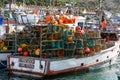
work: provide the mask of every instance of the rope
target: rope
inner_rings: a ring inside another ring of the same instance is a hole
[[[4,64],[5,63],[0,62],[0,64],[4,66],[4,67],[8,66]]]

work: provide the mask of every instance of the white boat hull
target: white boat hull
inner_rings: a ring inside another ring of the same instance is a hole
[[[8,65],[11,65],[8,68],[11,72],[17,74],[24,73],[26,75],[30,75],[32,74],[37,77],[40,76],[38,77],[49,76],[56,75],[60,74],[65,73],[76,71],[81,71],[90,69],[94,67],[94,68],[98,66],[102,66],[100,65],[107,63],[110,65],[113,64],[110,62],[114,62],[115,58],[117,58],[117,57],[119,53],[119,44],[117,43],[118,44],[114,44],[116,45],[112,47],[105,50],[103,50],[95,54],[96,55],[80,58],[82,57],[78,58],[74,58],[76,57],[65,59],[59,59],[55,60],[51,59],[53,60],[39,58],[31,57],[15,56],[10,56],[8,59]]]
[[[2,68],[6,68],[7,66],[7,57],[11,55],[13,53],[11,52],[0,52],[0,70]]]

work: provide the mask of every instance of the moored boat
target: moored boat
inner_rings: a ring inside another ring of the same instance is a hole
[[[77,71],[81,71],[88,70],[94,67],[98,67],[106,63],[109,65],[113,64],[113,63],[118,55],[119,53],[120,46],[118,37],[116,32],[112,32],[96,30],[94,31],[86,29],[84,29],[84,23],[85,21],[78,19],[75,24],[77,25],[71,25],[73,26],[61,24],[63,25],[55,25],[51,24],[45,25],[47,24],[34,25],[34,28],[32,33],[36,33],[33,35],[35,36],[31,38],[30,35],[31,37],[30,33],[27,33],[27,38],[29,38],[30,36],[30,40],[28,40],[28,43],[26,43],[25,47],[19,46],[17,47],[22,50],[19,51],[14,55],[9,56],[8,59],[8,68],[11,73],[16,74],[33,76],[40,77],[51,76],[66,73]],[[19,45],[20,44],[23,42],[19,40],[20,41]],[[22,38],[23,39],[26,37]]]
[[[7,57],[12,54],[14,53],[14,49],[7,48],[11,46],[9,45],[8,44],[6,41],[6,37],[7,38],[5,35],[6,33],[6,29],[4,25],[3,27],[3,19],[4,18],[0,17],[0,69],[8,67],[7,66]],[[11,42],[11,44],[12,44],[12,43]]]

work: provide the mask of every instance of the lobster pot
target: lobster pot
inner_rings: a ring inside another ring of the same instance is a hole
[[[95,38],[99,37],[97,36],[97,32],[95,31],[93,32],[94,36],[93,34],[94,38]]]
[[[89,39],[87,40],[88,46],[94,46],[95,44],[94,40],[93,39]]]
[[[73,42],[66,42],[64,45],[64,49],[74,49],[75,47],[75,43]]]
[[[61,26],[56,26],[58,27],[58,31],[61,32],[63,32],[63,27]]]
[[[85,39],[89,38],[89,32],[88,34],[87,32],[83,34],[84,39]]]
[[[40,27],[38,26],[33,27],[36,28],[34,29],[40,31]],[[42,29],[43,31],[45,30],[43,29]]]
[[[52,32],[53,31],[51,26],[48,26],[47,28],[47,32],[46,30],[47,34],[51,34]]]
[[[75,32],[74,36],[75,34],[75,39],[83,39],[83,35],[77,32]]]
[[[58,40],[62,38],[62,37],[61,33],[50,33],[52,34],[47,34],[47,40]]]
[[[101,44],[105,44],[105,39],[100,39]]]
[[[114,46],[116,44],[113,42],[106,42],[106,47],[108,48]]]
[[[66,41],[67,33],[66,29],[65,31],[64,29],[62,36],[62,40]]]
[[[58,50],[58,57],[60,58],[64,57],[64,50]]]
[[[93,46],[88,47],[90,48],[90,54],[95,54],[95,47]]]
[[[51,48],[63,48],[64,45],[62,41],[54,41],[56,42],[51,42]]]
[[[94,39],[95,45],[100,45],[101,43],[102,42],[98,39],[96,39],[95,41]]]
[[[96,39],[97,38],[101,38],[101,31],[96,31],[95,34]]]
[[[76,49],[75,52],[76,55],[83,55],[85,53],[83,48],[78,48],[80,49]]]
[[[88,45],[87,40],[83,40],[83,47],[87,47]]]
[[[77,40],[75,41],[76,45],[76,48],[82,48],[83,46],[83,40]]]
[[[46,37],[47,34],[46,33],[42,33],[42,40],[47,40],[47,35]]]
[[[56,44],[57,46],[56,42],[52,41],[50,42],[43,42],[43,45],[45,45],[41,48],[46,49],[51,49],[56,48]]]
[[[64,51],[64,55],[65,57],[69,57],[73,56],[74,52],[74,49],[65,49]]]
[[[60,48],[64,48],[64,42],[62,41],[57,41],[57,46],[55,47]]]
[[[102,50],[106,49],[106,44],[101,44],[101,48]]]
[[[48,54],[50,53],[42,53],[42,58],[48,58]]]
[[[47,27],[42,27],[42,32],[47,32]],[[40,27],[36,27],[37,30],[40,31]]]
[[[53,40],[53,34],[51,33],[52,34],[47,34],[47,40]]]
[[[94,32],[93,31],[89,31],[88,34],[89,34],[89,38],[94,38]]]
[[[52,53],[52,57],[58,57],[58,50],[53,50],[51,51]]]
[[[56,40],[62,39],[62,34],[60,33],[56,33],[54,34],[53,35],[53,39]]]
[[[57,32],[58,31],[58,27],[54,25],[53,24],[52,29],[53,32]]]
[[[99,52],[101,50],[100,45],[96,45],[95,48],[95,52]]]
[[[58,57],[58,50],[50,50],[46,51],[46,53],[47,57],[51,58]]]

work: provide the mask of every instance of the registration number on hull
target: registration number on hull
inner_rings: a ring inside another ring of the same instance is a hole
[[[32,64],[20,63],[19,62],[19,67],[21,67],[33,69],[34,67],[34,65]]]
[[[19,67],[26,68],[34,69],[35,59],[26,57],[21,57],[23,58],[19,58]]]

